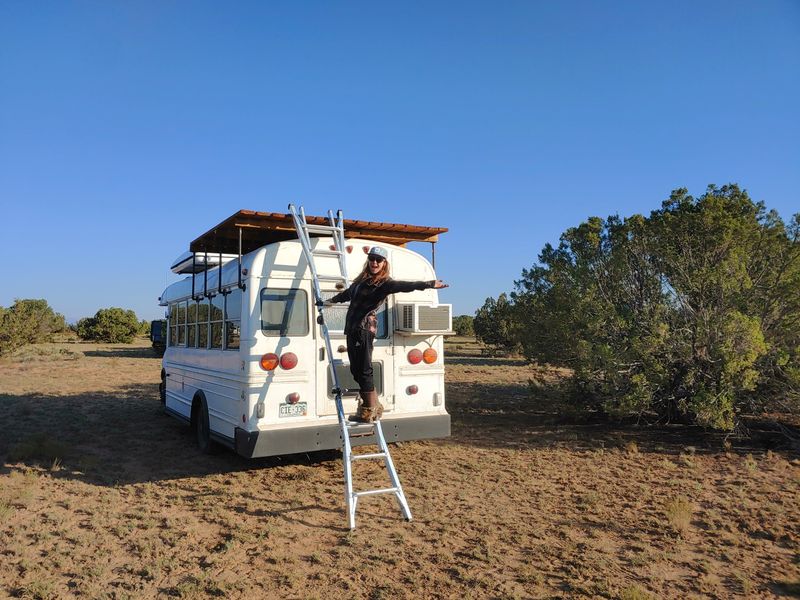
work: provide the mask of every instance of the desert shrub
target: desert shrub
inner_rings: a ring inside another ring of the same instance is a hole
[[[531,360],[572,369],[570,384],[574,400],[613,416],[651,415],[659,420],[690,422],[717,429],[732,430],[740,413],[762,411],[773,405],[796,410],[800,407],[800,214],[787,224],[733,184],[719,188],[712,186],[698,199],[679,188],[650,216],[592,218],[562,234],[558,247],[545,246],[536,265],[523,273],[507,306],[485,304],[484,309],[511,316],[508,331],[520,342],[524,355]]]
[[[514,351],[518,345],[515,329],[517,324],[512,304],[505,293],[501,293],[497,300],[488,297],[483,306],[477,310],[473,322],[474,331],[476,338],[485,344],[491,353],[508,354]]]
[[[10,308],[0,308],[0,354],[7,354],[24,345],[33,343],[50,341],[53,335],[66,330],[66,324],[63,315],[55,312],[44,299],[17,299]]]
[[[134,311],[113,307],[98,310],[94,317],[87,317],[79,320],[76,326],[76,332],[81,339],[117,343],[131,343],[140,330],[140,323]]]
[[[473,322],[475,318],[469,315],[461,315],[459,316],[453,317],[452,324],[454,332],[459,336],[468,337],[475,335]]]

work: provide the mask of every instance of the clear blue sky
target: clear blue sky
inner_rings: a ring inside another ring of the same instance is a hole
[[[196,236],[241,208],[278,212],[292,200],[314,215],[339,207],[351,218],[449,227],[436,249],[438,272],[452,287],[440,295],[458,314],[471,313],[487,298],[508,290],[545,244],[591,215],[648,213],[679,186],[699,195],[709,183],[737,182],[787,219],[800,208],[800,1],[747,1],[353,2],[51,1],[1,0],[0,5],[0,200],[3,216],[0,239],[0,305],[7,306],[16,298],[45,298],[71,321],[108,306],[132,307],[142,319],[161,315],[156,299],[172,277],[167,268]]]

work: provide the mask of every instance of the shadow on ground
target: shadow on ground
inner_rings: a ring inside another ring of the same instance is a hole
[[[32,395],[0,395],[0,410],[5,417],[0,423],[0,473],[9,472],[18,464],[47,467],[58,463],[57,476],[77,478],[98,485],[109,485],[175,479],[209,474],[251,470],[278,465],[313,464],[338,459],[338,450],[259,459],[244,459],[226,448],[211,456],[200,454],[188,427],[163,414],[155,383],[122,387],[112,392],[97,392],[60,396]],[[724,447],[725,435],[707,433],[696,427],[679,426],[654,428],[623,427],[600,420],[567,421],[536,403],[525,383],[486,384],[470,382],[448,382],[446,391],[452,422],[452,437],[435,443],[491,448],[542,448],[560,446],[581,450],[618,447],[625,448],[635,443],[638,451],[653,451],[676,454],[689,450],[693,452],[718,452]],[[768,437],[736,441],[733,450],[749,452],[767,447],[780,449],[779,439]],[[133,356],[148,349],[130,349]]]
[[[495,366],[499,365],[508,366],[517,366],[519,367],[529,365],[528,361],[521,359],[497,358],[488,357],[466,356],[457,356],[445,355],[445,365],[480,366]]]
[[[162,356],[155,352],[152,348],[144,347],[133,347],[131,348],[115,348],[107,350],[93,350],[83,351],[83,354],[87,357],[116,358],[145,358],[150,359]]]
[[[560,446],[581,450],[594,450],[600,448],[630,448],[633,443],[638,451],[678,454],[685,452],[711,452],[729,451],[747,453],[769,449],[786,453],[790,457],[800,456],[800,448],[791,444],[781,433],[780,426],[766,420],[745,419],[743,429],[747,435],[705,430],[698,426],[675,424],[656,426],[610,420],[597,413],[566,415],[560,412],[547,397],[551,393],[544,389],[542,396],[533,395],[527,382],[487,383],[471,381],[448,381],[446,388],[447,407],[452,419],[452,442],[492,448],[514,448]],[[488,365],[517,366],[525,362],[512,359],[477,359],[491,361]]]
[[[150,481],[169,480],[209,474],[249,470],[278,465],[311,464],[332,460],[340,456],[339,451],[324,451],[280,457],[245,459],[222,447],[212,455],[201,455],[187,426],[167,416],[158,400],[157,385],[151,384],[122,388],[115,391],[59,396],[29,395],[0,395],[0,410],[5,415],[0,424],[0,474],[8,473],[19,465],[35,466],[48,468],[58,464],[53,476],[75,478],[98,485],[115,485]]]

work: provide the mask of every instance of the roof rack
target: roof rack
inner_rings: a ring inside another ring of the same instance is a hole
[[[248,253],[267,244],[297,238],[297,234],[291,214],[261,212],[246,210],[240,210],[191,242],[189,252],[227,253],[231,254]],[[349,238],[355,237],[402,246],[410,242],[429,242],[433,245],[437,241],[440,234],[447,232],[448,228],[432,227],[344,219],[345,236]],[[328,218],[320,216],[306,216],[307,223],[311,225],[328,225]]]

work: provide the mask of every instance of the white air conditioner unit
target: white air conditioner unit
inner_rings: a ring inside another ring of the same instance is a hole
[[[428,334],[445,334],[452,333],[452,304],[444,304],[434,305],[414,303],[397,303],[396,308],[396,330],[401,333]]]

